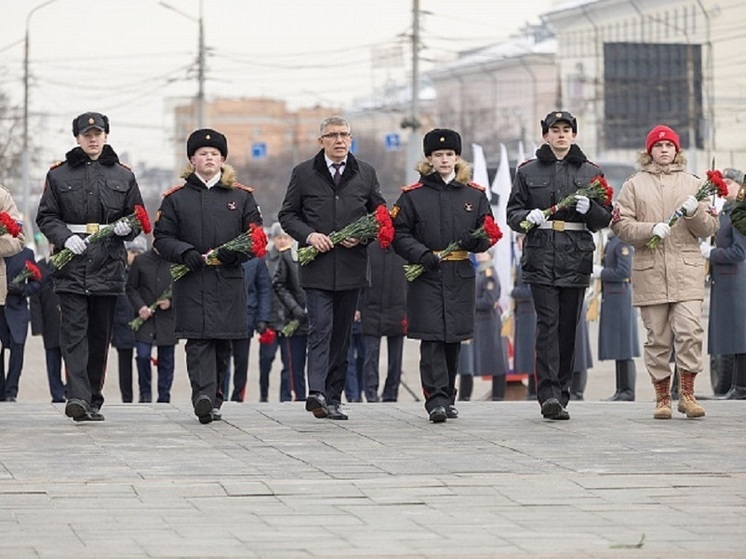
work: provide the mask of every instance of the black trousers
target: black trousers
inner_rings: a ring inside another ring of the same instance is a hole
[[[387,368],[387,375],[380,399],[385,402],[393,402],[397,401],[401,377],[404,341],[404,335],[397,336],[387,336],[388,359]],[[379,366],[381,337],[365,335],[365,357],[363,369],[363,380],[365,397],[367,402],[375,402],[379,400],[378,392],[379,384]]]
[[[582,308],[585,288],[547,286],[532,284],[531,288],[537,317],[536,342],[536,360],[537,396],[540,404],[551,398],[557,398],[565,407],[569,401],[573,368],[576,331]]]
[[[85,401],[92,407],[99,408],[103,405],[104,399],[102,392],[109,347],[113,326],[116,296],[90,296],[67,293],[59,293],[59,300],[61,321],[60,330],[60,343],[67,372],[67,398]]]
[[[455,396],[455,382],[459,355],[461,346],[461,342],[449,343],[438,341],[427,341],[423,340],[420,344],[420,374],[425,402],[425,408],[429,412],[437,406],[446,406],[454,402]]]
[[[309,393],[323,393],[329,403],[340,403],[345,384],[348,362],[348,351],[353,320],[360,289],[337,291],[306,289],[306,303],[309,319],[307,367]]]
[[[217,339],[188,339],[185,345],[187,368],[192,391],[192,401],[194,405],[200,396],[208,396],[212,402],[214,408],[220,408],[224,400],[223,381],[231,353],[231,340]]]

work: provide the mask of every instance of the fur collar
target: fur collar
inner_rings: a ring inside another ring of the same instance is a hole
[[[472,170],[471,165],[464,160],[460,160],[456,165],[455,169],[456,171],[455,181],[456,181],[462,184],[466,184],[471,180]],[[424,177],[428,177],[430,175],[435,173],[435,171],[431,164],[426,160],[421,160],[414,169]]]
[[[680,152],[677,153],[673,161],[670,165],[662,167],[653,162],[653,159],[651,155],[645,151],[639,153],[637,160],[638,165],[641,170],[653,174],[669,174],[673,172],[680,172],[686,170],[687,162],[686,157]]]
[[[228,164],[224,164],[221,168],[222,175],[218,184],[228,187],[232,187],[236,181],[236,173],[234,168]],[[183,170],[180,176],[182,179],[186,179],[192,175],[195,171],[195,167],[189,162]],[[196,180],[201,184],[203,183],[195,176]]]
[[[78,167],[91,160],[79,145],[66,153],[66,162],[72,167]],[[102,165],[108,166],[112,166],[119,162],[118,156],[110,145],[105,144],[99,157],[98,160]]]
[[[564,160],[571,164],[578,166],[588,161],[586,156],[576,144],[572,144],[567,155]],[[558,160],[548,144],[543,144],[536,152],[537,159],[543,163],[552,163]]]

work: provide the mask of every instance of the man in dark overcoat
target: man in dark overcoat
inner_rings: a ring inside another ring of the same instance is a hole
[[[218,265],[207,265],[205,256],[210,250],[230,241],[250,228],[251,223],[261,225],[262,217],[250,187],[237,183],[234,170],[225,163],[228,151],[227,141],[224,135],[212,129],[201,129],[192,133],[187,140],[187,153],[189,164],[182,175],[186,182],[173,188],[164,195],[154,229],[154,247],[166,261],[187,265],[190,272],[174,283],[173,292],[177,338],[186,339],[187,368],[191,384],[194,413],[204,425],[218,417],[224,397],[221,387],[231,348],[231,340],[248,337],[246,316],[247,300],[244,272],[241,264],[250,258],[245,252],[222,248],[217,251]]]
[[[175,360],[174,355],[176,341],[174,312],[172,297],[169,291],[172,287],[171,264],[163,259],[156,249],[152,248],[133,258],[127,281],[126,292],[137,316],[145,322],[134,332],[140,402],[151,402],[153,397],[151,359],[153,347],[157,347],[157,403],[170,403],[170,392],[174,377]],[[149,308],[156,303],[155,309]]]
[[[376,207],[384,203],[375,169],[350,153],[352,138],[349,122],[341,117],[330,117],[321,122],[318,142],[322,149],[312,158],[294,167],[278,219],[283,229],[298,242],[300,247],[312,246],[320,252],[315,259],[300,268],[301,284],[305,290],[309,324],[307,373],[309,393],[305,409],[318,418],[344,420],[349,417],[340,410],[341,394],[344,387],[347,368],[347,357],[353,320],[360,289],[367,285],[367,253],[365,244],[356,238],[347,238],[335,247],[328,235],[375,211]]]
[[[490,246],[490,239],[473,237],[472,233],[483,224],[485,217],[492,215],[484,188],[470,181],[471,167],[460,159],[462,145],[461,136],[455,131],[448,129],[433,129],[424,136],[423,145],[426,159],[417,166],[421,176],[416,183],[402,188],[402,192],[392,211],[395,230],[394,248],[409,263],[422,265],[426,271],[409,284],[407,301],[408,313],[408,337],[420,340],[420,375],[429,419],[437,424],[459,414],[454,406],[456,374],[461,342],[473,337],[475,305],[475,271],[467,252],[485,252]],[[459,242],[461,249],[442,257],[441,252],[452,242]]]

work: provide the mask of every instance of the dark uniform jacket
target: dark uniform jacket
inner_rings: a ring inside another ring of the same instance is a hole
[[[481,226],[485,217],[492,214],[483,188],[468,181],[468,170],[464,173],[461,167],[455,180],[446,185],[438,173],[420,175],[420,181],[404,188],[392,212],[395,229],[394,249],[409,263],[417,263],[427,251],[441,251],[467,231],[473,231]],[[475,292],[475,270],[471,260],[442,261],[438,272],[425,272],[408,285],[408,338],[451,343],[462,341],[472,337],[474,324]],[[489,239],[481,239],[474,253],[489,249]]]
[[[293,258],[291,249],[286,249],[278,253],[277,264],[271,276],[272,283],[277,305],[276,310],[280,321],[284,324],[294,319],[299,320],[299,326],[293,335],[308,335],[308,318],[306,310],[306,300],[305,293],[300,284],[300,267],[298,262]]]
[[[608,241],[604,250],[603,265],[600,278],[602,282],[602,300],[600,314],[598,356],[600,360],[628,360],[640,355],[637,324],[637,315],[632,303],[632,286],[630,282],[634,250],[632,246],[613,235]]]
[[[262,218],[250,188],[235,182],[235,174],[230,166],[224,166],[221,181],[210,189],[194,174],[189,174],[184,185],[173,188],[164,195],[154,229],[154,247],[166,261],[183,264],[183,254],[192,247],[202,255],[248,230],[251,223],[262,224]],[[243,267],[239,264],[234,266],[206,266],[195,272],[190,272],[174,283],[174,300],[177,337],[188,339],[239,339],[248,337],[246,316],[247,298]]]
[[[266,258],[253,258],[242,264],[247,283],[247,318],[248,336],[252,337],[258,322],[264,322],[271,326],[276,327],[272,322],[272,288],[267,263],[271,253],[271,248]]]
[[[586,224],[588,230],[580,231],[574,230],[558,231],[534,227],[526,234],[522,257],[523,279],[526,283],[562,287],[587,287],[593,267],[593,254],[595,246],[591,233],[606,227],[611,220],[611,207],[599,204],[597,200],[591,199],[591,209],[584,215],[577,213],[574,206],[557,212],[548,219]],[[537,158],[528,161],[518,168],[507,206],[507,221],[512,230],[523,233],[520,224],[533,208],[547,209],[567,196],[588,185],[592,178],[603,173],[600,168],[588,160],[578,146],[572,145],[568,155],[562,160],[557,160],[547,143],[536,152]]]
[[[136,317],[140,308],[152,305],[173,284],[170,270],[171,264],[164,259],[152,248],[134,258],[127,280],[126,291]],[[135,331],[134,336],[137,341],[159,346],[167,346],[176,344],[173,299],[171,299],[171,306],[166,310],[156,307],[154,314]]]
[[[59,298],[53,288],[53,278],[54,266],[45,259],[40,259],[37,264],[42,274],[39,291],[29,299],[31,318],[31,327],[32,335],[41,335],[45,350],[60,348],[60,315]]]
[[[48,172],[36,219],[39,229],[55,247],[55,251],[63,250],[65,242],[72,234],[66,224],[84,225],[88,223],[110,224],[134,212],[135,205],[143,205],[141,194],[134,175],[129,169],[120,163],[117,155],[109,145],[105,145],[99,158],[95,161],[90,160],[80,146],[66,153],[66,160],[56,165]],[[82,255],[76,256],[65,266],[54,273],[56,291],[90,295],[116,295],[124,292],[125,276],[125,254],[124,241],[137,237],[138,231],[134,230],[127,237],[112,235],[91,244]]]
[[[335,186],[326,164],[324,152],[320,151],[314,158],[301,163],[294,168],[278,218],[283,229],[298,242],[300,247],[307,246],[306,239],[311,232],[319,232],[327,235],[344,227],[371,212],[378,206],[386,203],[380,192],[380,187],[375,170],[367,163],[357,160],[352,154],[348,154],[344,171],[339,185]],[[366,243],[361,243],[351,249],[337,245],[333,250],[318,255],[313,261],[301,267],[300,274],[303,288],[338,291],[362,288],[368,284],[367,274]]]
[[[475,327],[473,344],[474,354],[474,375],[499,376],[507,374],[507,359],[503,349],[501,311],[498,304],[501,293],[501,288],[498,276],[491,264],[482,263],[477,269],[476,284],[476,296]]]
[[[406,334],[407,306],[407,283],[403,267],[406,261],[394,251],[393,247],[383,249],[378,242],[371,242],[368,248],[368,255],[371,272],[371,284],[362,291],[360,303],[362,331],[364,335],[377,337],[390,336],[402,336]]]
[[[28,297],[35,295],[41,290],[41,282],[29,277],[21,283],[23,289],[22,293],[8,292],[0,319],[3,323],[0,329],[3,334],[8,333],[11,339],[3,339],[3,344],[8,348],[11,340],[18,344],[25,344],[31,317],[28,302]],[[4,258],[9,285],[15,277],[24,270],[26,261],[35,262],[34,252],[29,247],[24,247],[18,254]]]

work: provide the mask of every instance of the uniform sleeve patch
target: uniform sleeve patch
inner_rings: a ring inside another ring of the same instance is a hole
[[[397,216],[400,210],[400,208],[398,205],[394,205],[391,210],[390,213],[392,219],[395,219]]]

